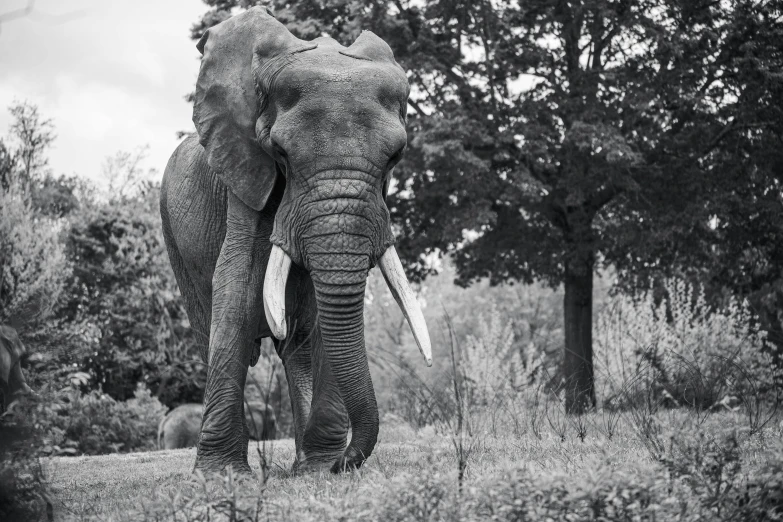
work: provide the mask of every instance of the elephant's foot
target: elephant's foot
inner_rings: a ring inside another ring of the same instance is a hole
[[[313,452],[309,453],[300,450],[292,466],[292,472],[299,474],[324,472],[328,471],[336,458],[342,455],[342,451],[338,452],[322,453],[317,453]]]
[[[303,443],[293,467],[293,472],[328,471],[336,458],[340,458],[348,445],[348,424],[347,419],[342,422],[330,422],[317,418],[311,418],[303,438]]]
[[[230,466],[233,473],[244,475],[253,475],[253,472],[248,463],[246,458],[216,457],[197,455],[194,469],[206,473],[225,473]]]
[[[338,458],[331,467],[330,472],[334,474],[355,470],[361,467],[367,457],[359,450],[350,446],[346,449],[345,453]]]

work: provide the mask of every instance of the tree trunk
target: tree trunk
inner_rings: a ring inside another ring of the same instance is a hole
[[[579,261],[566,262],[564,308],[565,350],[563,362],[563,371],[565,379],[565,404],[567,413],[580,414],[594,407],[596,403],[594,384],[592,338],[593,267],[595,259],[591,251],[590,255],[581,255]]]

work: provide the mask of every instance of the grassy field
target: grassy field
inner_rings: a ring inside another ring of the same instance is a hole
[[[761,494],[754,484],[778,479],[778,489],[762,499],[761,511],[773,509],[783,489],[783,443],[778,418],[760,433],[749,435],[746,418],[740,413],[716,413],[700,420],[690,413],[671,411],[656,415],[651,432],[644,434],[630,416],[620,417],[616,432],[610,440],[604,428],[605,420],[599,413],[581,418],[587,435],[578,437],[580,422],[541,418],[540,433],[528,428],[523,434],[498,429],[463,439],[465,474],[460,485],[458,455],[454,436],[428,428],[416,431],[401,422],[382,423],[379,445],[362,470],[337,476],[326,474],[292,475],[289,471],[294,455],[292,440],[278,440],[262,449],[271,463],[265,482],[259,459],[260,444],[250,443],[250,462],[257,476],[251,479],[228,475],[205,478],[191,473],[195,453],[194,449],[90,457],[52,458],[43,463],[56,520],[590,520],[730,520],[750,504],[742,496]]]

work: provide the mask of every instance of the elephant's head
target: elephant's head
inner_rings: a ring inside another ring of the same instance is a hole
[[[390,47],[372,32],[364,31],[349,48],[326,37],[307,42],[295,37],[263,8],[253,8],[208,30],[197,46],[203,55],[195,99],[194,120],[210,166],[232,192],[251,209],[263,210],[276,184],[285,184],[270,240],[273,245],[264,283],[264,311],[271,331],[279,340],[286,337],[285,285],[292,262],[307,270],[313,282],[322,340],[338,382],[353,383],[351,397],[342,394],[350,414],[353,401],[367,401],[364,386],[371,385],[364,344],[363,299],[368,271],[377,263],[408,320],[427,365],[431,364],[430,340],[422,314],[405,276],[395,249],[385,199],[392,170],[406,149],[406,110],[409,87],[405,73],[395,61]]]

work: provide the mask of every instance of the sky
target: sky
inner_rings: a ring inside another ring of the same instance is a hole
[[[147,144],[149,148],[143,169],[156,169],[159,176],[178,142],[175,132],[192,130],[191,106],[182,98],[194,89],[199,63],[195,42],[189,39],[189,27],[209,8],[200,0],[37,0],[33,15],[4,22],[0,26],[0,136],[6,137],[11,119],[7,109],[15,100],[26,100],[38,106],[42,116],[53,120],[57,137],[49,154],[50,166],[55,174],[81,175],[103,184],[102,167],[106,159],[120,151],[132,151]],[[26,5],[28,0],[0,0],[0,16]]]

